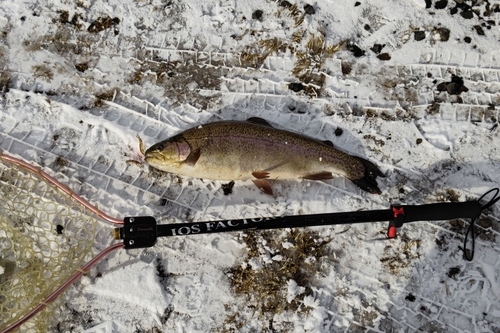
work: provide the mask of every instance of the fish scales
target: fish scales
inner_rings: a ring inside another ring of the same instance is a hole
[[[154,145],[145,152],[145,159],[148,164],[161,170],[191,177],[220,180],[237,180],[252,179],[256,185],[267,193],[271,193],[270,186],[262,179],[295,179],[302,178],[318,180],[331,178],[335,175],[345,176],[361,188],[371,193],[380,193],[375,177],[383,175],[373,163],[359,157],[350,155],[333,147],[332,143],[327,143],[299,134],[274,128],[264,120],[257,118],[252,118],[247,121],[227,121],[212,123],[192,128]]]
[[[328,171],[351,178],[359,178],[363,176],[364,168],[360,162],[347,154],[316,140],[294,133],[256,124],[229,122],[221,122],[200,126],[186,131],[181,135],[188,143],[193,151],[199,149],[201,153],[198,161],[190,172],[199,173],[198,177],[225,180],[232,180],[251,179],[253,171],[269,171],[269,178],[288,179],[295,179],[310,174],[323,171]]]

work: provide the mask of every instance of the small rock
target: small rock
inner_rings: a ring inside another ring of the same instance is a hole
[[[383,54],[379,54],[377,57],[378,59],[383,61],[387,61],[391,59],[391,56],[387,53],[381,53]]]
[[[418,41],[425,39],[426,34],[425,31],[415,31],[414,34],[414,38],[417,42]]]
[[[464,38],[464,41],[467,43],[471,43],[471,38],[467,36],[467,37]]]
[[[443,82],[438,85],[437,90],[441,92],[447,91],[450,95],[459,95],[463,92],[467,92],[469,90],[468,88],[464,86],[464,83],[463,78],[460,77],[455,75],[452,75],[451,82]]]
[[[473,17],[473,11],[469,10],[467,11],[462,11],[460,14],[463,18],[468,19],[472,19]]]
[[[437,9],[442,9],[446,8],[447,4],[448,4],[448,0],[441,0],[436,2],[434,7]]]
[[[371,49],[374,53],[379,54],[385,45],[384,43],[384,45],[380,44],[374,44],[372,48]]]
[[[361,3],[357,1],[357,3],[356,1],[354,6],[356,7],[360,5],[361,5]]]
[[[315,14],[315,10],[313,6],[308,4],[307,3],[304,7],[304,9],[306,13],[307,14],[311,15]]]
[[[299,82],[300,83],[290,83],[288,87],[291,90],[295,92],[298,92],[304,89],[304,85],[303,84]]]
[[[284,0],[285,1],[282,1],[278,4],[281,6],[285,8],[289,8],[293,5],[288,1]]]
[[[446,28],[438,28],[437,31],[439,33],[441,41],[448,41],[450,36],[450,30]]]
[[[360,57],[365,55],[365,51],[358,47],[358,46],[354,44],[350,44],[346,47],[352,52],[355,57]]]
[[[474,28],[476,31],[478,35],[485,35],[485,33],[481,26],[480,25],[476,25],[475,27],[474,25]]]
[[[253,19],[257,20],[262,21],[262,19],[263,11],[261,10],[256,10],[252,15],[252,19]]]

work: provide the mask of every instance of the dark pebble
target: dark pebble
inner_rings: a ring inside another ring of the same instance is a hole
[[[471,38],[469,37],[465,37],[464,40],[466,43],[471,43]]]
[[[438,28],[437,30],[440,35],[441,41],[448,41],[450,36],[450,30],[446,28]]]
[[[433,74],[432,76],[432,73],[428,72],[426,76],[428,77],[426,78],[432,78]]]
[[[257,20],[262,21],[262,19],[263,11],[261,10],[256,10],[252,15],[252,19],[253,19]]]
[[[334,133],[336,137],[337,136],[341,136],[343,134],[343,130],[341,128],[337,128]]]
[[[401,194],[404,194],[405,192],[404,188],[400,188],[398,192]]]
[[[377,57],[379,60],[386,61],[391,59],[391,56],[387,53],[381,53],[383,54],[379,54]]]
[[[450,268],[447,274],[449,278],[453,278],[461,272],[459,267],[453,267],[451,268]]]
[[[472,19],[473,17],[473,11],[463,11],[459,14],[464,18],[467,19]]]
[[[446,8],[447,4],[448,4],[448,0],[441,0],[436,2],[434,7],[437,9],[442,9]]]
[[[299,82],[300,83],[290,83],[288,87],[291,90],[295,92],[298,92],[304,89],[304,85],[303,84]]]
[[[431,8],[432,4],[432,0],[425,0],[427,10],[429,8]]]
[[[372,48],[371,49],[374,53],[379,54],[385,45],[384,43],[384,45],[380,44],[374,44]]]
[[[293,5],[288,1],[284,0],[285,1],[282,1],[278,4],[281,6],[285,8],[289,8]]]
[[[474,26],[474,27],[478,35],[485,35],[485,32],[484,31],[480,25],[478,25]]]
[[[355,57],[360,57],[365,55],[365,51],[360,48],[357,45],[353,44],[349,44],[348,47],[348,49],[352,52]]]
[[[426,34],[425,31],[415,31],[414,34],[414,38],[416,41],[420,41],[424,39],[425,39]]]
[[[224,195],[229,195],[233,193],[233,188],[235,183],[236,182],[232,181],[231,182],[224,184],[221,186],[223,190]]]
[[[311,15],[315,14],[315,10],[313,6],[308,4],[307,3],[304,7],[304,9],[306,13],[307,14]]]
[[[362,4],[360,2],[356,2],[355,5],[356,8],[358,6]]]

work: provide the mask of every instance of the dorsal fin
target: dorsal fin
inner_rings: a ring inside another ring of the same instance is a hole
[[[322,141],[323,143],[329,146],[334,147],[334,145],[331,141],[327,140]]]
[[[264,119],[257,117],[252,117],[245,120],[248,122],[260,125],[267,126],[273,128],[273,127],[269,122]]]

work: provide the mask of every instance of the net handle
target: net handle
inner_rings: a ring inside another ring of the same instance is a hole
[[[6,328],[1,330],[0,333],[5,333],[10,332],[18,328],[27,321],[33,317],[42,310],[49,304],[53,301],[63,292],[77,280],[85,274],[95,265],[99,262],[105,257],[112,252],[116,250],[124,247],[124,243],[117,243],[105,249],[78,270],[67,280],[39,304],[23,317]]]
[[[21,167],[27,169],[32,172],[37,174],[52,184],[72,198],[74,200],[85,207],[104,220],[109,223],[117,225],[123,225],[123,220],[112,217],[103,212],[96,207],[80,196],[76,194],[68,187],[60,182],[56,179],[45,172],[38,167],[32,165],[28,163],[14,157],[6,154],[0,151],[0,158]]]

